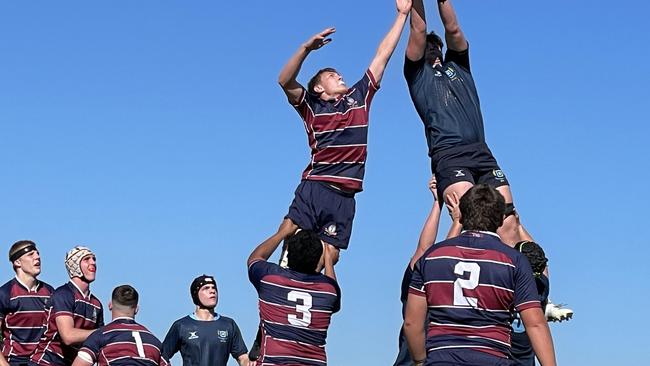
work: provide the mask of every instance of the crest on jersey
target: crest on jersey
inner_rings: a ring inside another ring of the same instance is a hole
[[[356,107],[358,104],[358,102],[353,98],[349,96],[347,97],[346,98],[346,103],[351,107]]]
[[[189,334],[188,340],[194,339],[198,339],[200,337],[197,335],[198,331],[193,331],[195,332],[190,331]]]
[[[228,331],[226,330],[218,330],[217,333],[218,337],[221,342],[226,342],[228,337]]]
[[[331,224],[325,228],[324,231],[326,235],[333,237],[337,235],[337,228],[335,224]]]
[[[457,73],[456,72],[453,68],[449,67],[446,67],[448,68],[444,71],[447,76],[451,79],[453,80],[457,77]]]
[[[505,176],[501,169],[495,169],[494,171],[493,169],[493,174],[497,180],[499,180],[503,182],[505,180]]]

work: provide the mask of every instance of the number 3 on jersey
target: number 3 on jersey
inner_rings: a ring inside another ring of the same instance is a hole
[[[304,327],[308,327],[311,323],[311,314],[310,310],[312,306],[312,297],[309,293],[297,291],[293,290],[288,293],[288,300],[296,303],[296,312],[302,314],[302,318],[298,318],[296,314],[288,314],[288,320],[291,325]],[[298,303],[299,299],[303,304]]]
[[[477,263],[471,262],[458,262],[454,269],[454,273],[460,276],[464,276],[466,272],[470,273],[469,279],[459,278],[454,282],[454,305],[461,306],[466,306],[477,307],[478,303],[478,298],[465,296],[463,292],[464,289],[473,290],[479,285],[480,267]]]

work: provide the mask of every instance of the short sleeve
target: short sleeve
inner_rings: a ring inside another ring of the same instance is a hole
[[[405,56],[404,69],[404,74],[405,78],[409,84],[415,83],[422,77],[425,63],[425,58],[423,57],[417,61],[413,61],[406,57]]]
[[[253,284],[256,289],[259,289],[260,282],[264,276],[268,274],[274,265],[264,260],[257,260],[250,265],[248,270],[249,278],[250,282]]]
[[[463,68],[470,73],[470,71],[469,48],[463,51],[456,51],[449,49],[446,51],[445,58],[445,62],[453,62]]]
[[[10,295],[6,289],[4,285],[0,290],[0,321],[4,320],[5,317],[11,312],[9,304],[9,301]]]
[[[101,330],[97,329],[88,336],[88,338],[84,341],[82,346],[78,353],[78,357],[82,358],[85,361],[92,363],[96,363],[99,353],[101,349],[104,345],[102,343],[102,338],[103,334]]]
[[[233,329],[233,335],[230,352],[232,357],[236,359],[243,354],[247,354],[248,350],[243,339],[239,328],[234,320],[232,321]]]
[[[424,263],[425,256],[422,256],[416,263],[413,270],[411,279],[408,291],[409,294],[413,294],[419,296],[425,297],[426,295],[424,284],[424,278],[422,268],[424,266],[425,262]]]
[[[161,353],[162,358],[164,358],[168,360],[172,358],[174,354],[178,352],[180,348],[180,344],[178,334],[178,321],[173,323],[166,335],[162,344]]]
[[[333,284],[336,290],[336,295],[337,293],[336,299],[334,303],[332,313],[336,313],[336,312],[340,311],[341,305],[341,290],[336,281],[332,279]]]
[[[65,291],[65,287],[56,291],[52,297],[52,311],[54,318],[64,315],[72,317],[74,312],[74,297],[69,291]]]
[[[356,100],[361,104],[365,105],[368,111],[375,94],[379,89],[379,85],[378,85],[374,76],[369,69],[365,72],[364,76],[351,87],[352,93],[349,94],[352,98]]]
[[[515,259],[515,272],[514,276],[515,282],[515,309],[519,312],[531,308],[541,308],[541,304],[539,299],[539,295],[531,267],[527,259],[522,255],[518,255]]]

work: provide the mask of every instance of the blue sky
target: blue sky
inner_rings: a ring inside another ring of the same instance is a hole
[[[395,16],[393,1],[267,2],[194,1],[2,2],[0,8],[0,241],[7,248],[16,240],[29,237],[40,245],[44,267],[42,279],[56,286],[67,280],[62,257],[75,244],[86,244],[97,252],[99,269],[94,291],[106,304],[113,286],[130,282],[142,293],[140,320],[162,338],[173,321],[193,310],[187,286],[198,273],[213,273],[220,284],[219,312],[235,318],[250,346],[258,320],[256,294],[247,279],[245,261],[252,248],[273,232],[286,212],[309,156],[301,121],[277,85],[278,71],[302,41],[328,26],[337,27],[333,42],[309,57],[299,78],[304,84],[319,67],[335,66],[350,84],[360,78]],[[470,45],[472,67],[482,103],[488,142],[511,182],[517,206],[526,225],[551,259],[551,298],[568,304],[577,312],[573,321],[551,326],[561,365],[628,364],[646,355],[648,319],[644,311],[649,289],[647,210],[650,200],[643,189],[648,179],[649,92],[647,5],[639,1],[615,3],[600,1],[541,2],[459,0],[454,3]],[[343,293],[343,310],[334,316],[328,339],[328,354],[331,365],[390,364],[395,356],[400,317],[399,283],[432,200],[425,186],[430,172],[422,126],[411,103],[402,74],[405,32],[373,103],[365,191],[357,195],[357,212],[351,244],[337,268]],[[441,30],[432,1],[427,2],[430,28]],[[13,274],[8,262],[0,272],[8,280]],[[441,232],[450,223],[444,217]]]

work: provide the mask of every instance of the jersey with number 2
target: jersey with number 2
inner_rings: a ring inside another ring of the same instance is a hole
[[[294,365],[321,366],[327,363],[325,348],[327,333],[332,314],[340,310],[340,289],[336,281],[320,273],[306,274],[283,268],[275,264],[260,260],[251,264],[249,268],[249,279],[258,291],[260,316],[263,335],[261,345],[259,364],[270,365]]]
[[[432,358],[431,353],[440,350],[467,350],[478,351],[504,358],[510,354],[511,334],[510,322],[514,312],[541,306],[530,264],[522,254],[501,242],[496,234],[483,232],[467,231],[456,237],[434,245],[417,261],[409,289],[409,294],[426,297],[428,310],[427,350]]]

